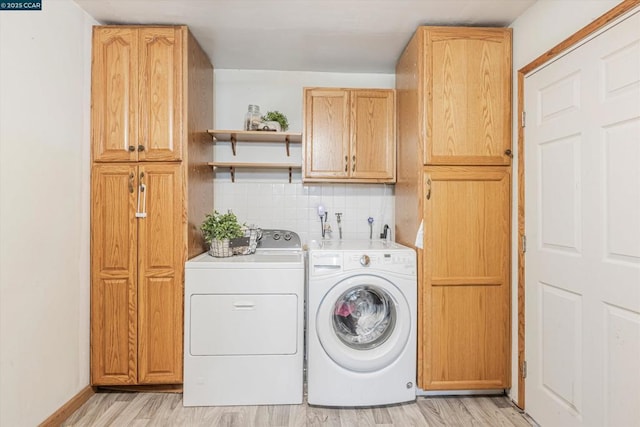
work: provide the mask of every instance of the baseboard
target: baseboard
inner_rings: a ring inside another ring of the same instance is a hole
[[[167,393],[183,393],[183,384],[159,384],[157,385],[121,385],[99,386],[96,387],[96,391],[123,392],[144,392]]]
[[[431,397],[440,396],[476,396],[499,395],[505,395],[507,390],[501,389],[463,390],[439,390],[435,391],[425,390],[418,388],[417,387],[416,392],[417,396]]]
[[[94,389],[90,386],[88,385],[66,403],[39,425],[39,427],[58,427],[78,409],[92,397],[95,393]]]

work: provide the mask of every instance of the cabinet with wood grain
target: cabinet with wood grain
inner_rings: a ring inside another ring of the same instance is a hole
[[[511,161],[511,33],[510,29],[494,28],[424,27],[416,31],[417,42],[422,48],[421,101],[425,113],[424,164],[461,165],[509,165]]]
[[[423,213],[424,223],[424,247],[422,251],[421,300],[420,304],[421,330],[420,335],[423,359],[422,374],[422,386],[426,389],[498,389],[507,387],[509,375],[510,333],[510,171],[504,167],[486,166],[426,166],[424,170],[425,196]]]
[[[94,27],[92,73],[92,159],[97,162],[140,161],[170,161],[182,159],[183,109],[184,96],[183,80],[184,30],[180,27]]]
[[[305,108],[304,117],[303,178],[304,182],[395,182],[395,95],[393,90],[384,89],[304,88]]]
[[[397,62],[396,81],[398,133],[398,174],[395,188],[396,204],[396,240],[417,249],[419,261],[418,278],[418,386],[426,390],[503,389],[510,386],[510,314],[511,144],[511,30],[499,28],[419,27]],[[416,245],[416,236],[422,224],[424,238]]]
[[[186,27],[94,26],[92,84],[91,261],[91,385],[118,385],[178,384],[182,382],[184,266],[186,259],[205,251],[198,226],[213,206],[213,187],[209,163],[212,158],[212,149],[207,131],[213,121],[213,67]]]

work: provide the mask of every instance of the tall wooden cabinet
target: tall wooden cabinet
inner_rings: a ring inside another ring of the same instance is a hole
[[[305,182],[395,182],[395,98],[393,90],[386,89],[304,88],[305,108],[304,116],[303,177]]]
[[[182,382],[184,261],[204,250],[198,227],[213,204],[213,190],[208,163],[213,155],[206,131],[213,121],[213,69],[207,57],[185,27],[156,27],[94,26],[92,80],[91,292],[91,385],[177,384]]]
[[[423,224],[423,241],[417,248],[419,261],[418,348],[418,386],[427,390],[482,389],[502,389],[510,386],[510,285],[511,147],[511,30],[495,28],[419,27],[397,63],[396,78],[398,133],[398,176],[396,186],[396,239],[401,243],[414,247],[419,227]]]

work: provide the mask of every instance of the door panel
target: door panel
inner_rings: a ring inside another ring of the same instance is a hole
[[[508,350],[504,344],[509,332],[509,314],[504,289],[499,286],[485,285],[468,286],[439,285],[433,286],[430,309],[433,310],[432,321],[432,364],[430,389],[499,389],[505,387],[505,363],[509,356]]]
[[[139,286],[139,309],[138,313],[139,327],[139,346],[138,350],[139,376],[139,384],[145,384],[161,383],[166,384],[182,383],[182,324],[182,287],[179,279],[175,277],[147,277],[141,279]]]
[[[495,389],[509,387],[510,359],[510,302],[509,268],[510,252],[510,173],[507,167],[442,167],[434,166],[425,168],[424,254],[422,291],[424,304],[422,312],[422,350],[425,355],[423,388],[433,390],[458,389]]]
[[[310,89],[305,92],[305,114],[304,151],[305,167],[304,176],[310,178],[345,178],[349,176],[349,170],[351,163],[349,156],[350,143],[349,108],[349,91],[337,89],[332,90]]]
[[[394,92],[390,90],[386,91],[376,91],[354,90],[351,94],[351,176],[355,178],[366,178],[393,179],[395,175],[395,107]]]
[[[136,166],[103,164],[92,167],[91,248],[91,290],[92,294],[91,303],[91,382],[95,385],[122,384],[132,384],[136,382],[137,322],[136,262],[137,254],[136,239],[135,204]]]
[[[427,28],[425,42],[426,62],[425,79],[431,87],[427,95],[427,132],[424,164],[450,164],[473,165],[484,164],[509,165],[512,158],[504,152],[511,147],[511,124],[510,109],[503,107],[511,103],[511,31],[502,29]]]
[[[302,326],[297,323],[298,308],[298,296],[294,294],[248,294],[196,294],[191,296],[191,314],[188,320],[191,326],[188,351],[195,356],[219,356],[294,355],[298,350],[298,331]],[[211,325],[234,325],[233,329],[228,327],[211,328]],[[272,331],[279,331],[275,335]],[[277,275],[281,277],[281,271]]]
[[[162,161],[180,160],[182,156],[181,143],[183,116],[183,83],[182,74],[183,31],[178,28],[144,28],[139,30],[139,67],[141,76],[139,86],[139,143],[144,147],[144,151],[139,152],[139,160]]]
[[[640,246],[640,71],[640,13],[636,13],[526,78],[525,101],[527,124],[525,131],[525,231],[529,244],[525,255],[526,271],[526,356],[528,375],[526,380],[527,410],[539,424],[572,426],[595,425],[635,425],[640,417]]]
[[[134,161],[138,158],[136,151],[130,151],[129,147],[137,148],[137,106],[135,102],[138,89],[137,46],[137,31],[132,29],[106,28],[95,27],[93,39],[92,90],[92,106],[91,110],[92,126],[92,157],[94,161]]]
[[[138,350],[139,362],[139,383],[178,383],[182,381],[182,357],[183,293],[183,254],[186,249],[182,237],[186,231],[181,169],[180,165],[160,164],[146,164],[139,167],[138,173],[146,195],[146,204],[142,202],[140,212],[147,216],[139,218],[138,228],[139,250],[138,257],[139,303],[139,346]]]

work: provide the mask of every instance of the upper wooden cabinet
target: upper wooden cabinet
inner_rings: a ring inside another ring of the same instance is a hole
[[[511,161],[511,116],[509,107],[512,97],[510,76],[512,72],[511,49],[511,29],[498,28],[420,27],[414,36],[417,52],[419,84],[415,89],[420,100],[424,119],[423,130],[426,134],[424,152],[424,165],[509,165]]]
[[[305,182],[395,182],[395,96],[393,90],[381,89],[304,88],[305,108],[304,117],[303,178]]]
[[[92,161],[103,162],[146,161],[172,161],[182,159],[183,105],[183,53],[184,27],[94,27],[92,77]]]

